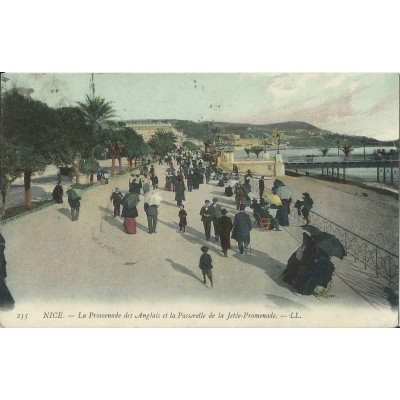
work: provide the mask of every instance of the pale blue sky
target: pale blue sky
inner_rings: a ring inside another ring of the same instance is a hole
[[[203,73],[189,74],[107,74],[94,74],[96,94],[112,101],[120,119],[187,119],[197,121],[209,120],[258,124],[291,121],[304,121],[324,129],[343,134],[363,135],[383,140],[396,139],[399,135],[399,74],[352,74],[338,73],[310,74],[281,73],[249,74],[242,73],[214,74]],[[5,88],[9,88],[14,84],[18,87],[33,89],[31,96],[52,106],[74,105],[78,101],[83,101],[86,93],[90,93],[90,82],[91,74],[19,74],[5,73],[10,80],[4,84]]]

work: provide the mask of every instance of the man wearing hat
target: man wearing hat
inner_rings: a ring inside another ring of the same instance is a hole
[[[245,213],[245,205],[241,203],[240,208],[240,212],[235,215],[233,223],[233,227],[232,238],[235,239],[238,243],[240,254],[243,254],[247,248],[250,242],[250,232],[252,228],[252,224],[249,215]]]
[[[203,222],[206,239],[208,241],[210,240],[211,232],[211,223],[213,219],[213,211],[210,205],[210,201],[209,200],[205,200],[205,205],[201,208],[200,213],[202,222]]]
[[[212,213],[212,218],[215,236],[215,241],[219,241],[218,218],[219,219],[221,216],[221,206],[218,202],[218,200],[217,198],[213,198],[213,204],[211,205]]]
[[[116,187],[114,191],[111,195],[110,200],[112,200],[114,208],[114,217],[119,216],[120,216],[120,208],[123,196],[118,187]]]
[[[309,216],[310,212],[313,205],[313,201],[311,198],[309,193],[307,192],[303,193],[302,193],[304,201],[303,199],[303,202],[301,211],[303,215],[303,216],[306,220],[306,225],[310,223]]]

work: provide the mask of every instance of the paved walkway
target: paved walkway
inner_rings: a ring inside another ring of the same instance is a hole
[[[236,211],[233,198],[225,197],[222,189],[213,181],[186,195],[185,208],[188,214],[188,226],[185,234],[178,231],[178,208],[174,199],[174,193],[161,191],[163,200],[159,210],[159,220],[156,234],[147,234],[147,220],[143,208],[143,195],[138,206],[137,235],[128,235],[123,231],[122,218],[113,218],[110,195],[116,185],[125,193],[128,189],[129,174],[112,178],[108,185],[95,186],[84,192],[79,221],[71,222],[68,203],[52,206],[4,225],[1,230],[7,241],[6,252],[8,275],[7,283],[16,301],[15,310],[0,314],[0,320],[4,326],[180,326],[389,326],[397,324],[397,313],[389,307],[382,287],[347,262],[334,259],[336,272],[329,298],[320,300],[312,296],[301,296],[293,292],[280,278],[289,257],[299,246],[302,230],[299,226],[287,226],[280,232],[263,232],[256,228],[251,233],[251,254],[240,255],[235,240],[227,258],[223,257],[219,244],[214,241],[206,242],[199,211],[205,200],[217,197],[232,219]],[[201,246],[205,243],[209,246],[214,265],[214,289],[204,285],[198,264]],[[79,318],[82,314],[127,313],[127,318]],[[63,311],[63,318],[55,320],[42,317],[46,311]],[[171,318],[170,312],[184,315],[204,312],[207,317]],[[155,166],[162,187],[166,166]],[[21,321],[15,316],[26,313],[30,315],[26,321]],[[210,312],[214,312],[215,318],[208,318]],[[142,312],[147,314],[147,319],[140,316]]]

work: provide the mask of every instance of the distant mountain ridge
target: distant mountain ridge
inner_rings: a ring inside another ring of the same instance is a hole
[[[226,133],[237,134],[244,138],[257,138],[262,139],[274,137],[279,133],[281,140],[289,141],[289,145],[295,147],[330,147],[339,145],[348,144],[354,146],[370,145],[381,146],[388,145],[393,146],[393,141],[382,141],[364,136],[359,136],[340,134],[325,130],[303,121],[291,121],[268,124],[257,124],[207,121],[195,122],[195,121],[171,119],[165,120],[149,120],[131,120],[128,122],[149,122],[147,123],[158,122],[171,123],[176,129],[182,132],[188,137],[192,137],[200,140],[204,140],[220,133]]]

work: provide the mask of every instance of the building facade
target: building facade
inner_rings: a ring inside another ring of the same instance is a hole
[[[176,130],[172,123],[168,122],[154,121],[145,121],[141,122],[135,121],[128,121],[125,125],[135,130],[139,135],[143,136],[144,141],[147,142],[152,138],[157,130],[161,130],[170,131],[174,133],[177,139],[176,143],[177,147],[180,147],[185,139],[185,137],[183,133]]]

